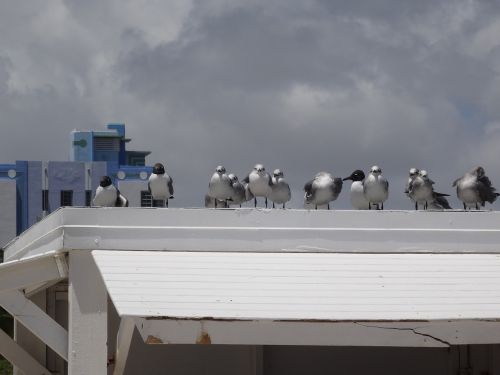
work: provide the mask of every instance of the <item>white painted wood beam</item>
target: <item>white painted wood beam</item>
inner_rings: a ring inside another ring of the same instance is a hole
[[[53,254],[37,256],[17,261],[12,261],[0,264],[0,292],[12,290],[17,290],[47,282],[61,280],[67,277],[67,267],[64,254],[60,254],[52,253]]]
[[[137,319],[138,330],[146,344],[215,344],[238,345],[311,345],[334,346],[383,346],[406,347],[448,347],[454,345],[479,344],[500,344],[500,322],[493,320],[389,322],[356,322],[256,321],[225,320],[221,321],[202,320],[150,319]]]
[[[50,317],[41,309],[35,304],[28,299],[20,291],[10,291],[8,292],[0,293],[0,305],[12,315],[16,319],[54,351],[67,361],[68,359],[68,335],[67,331]]]
[[[95,375],[107,375],[107,294],[104,284],[90,253],[82,251],[72,251],[69,256],[69,288],[68,292],[69,308],[69,344],[68,375],[90,374]]]
[[[133,318],[125,317],[121,319],[117,337],[117,344],[115,358],[115,365],[113,375],[122,375],[124,372],[135,327],[135,322]]]
[[[51,375],[51,372],[44,367],[39,363],[27,352],[22,348],[9,336],[2,330],[0,328],[0,354],[4,356],[8,361],[22,371],[26,375],[36,374],[37,375]]]

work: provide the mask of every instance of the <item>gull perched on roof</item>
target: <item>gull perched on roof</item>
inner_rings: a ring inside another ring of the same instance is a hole
[[[485,174],[484,167],[478,166],[467,172],[461,177],[454,181],[452,186],[456,186],[457,190],[457,196],[463,203],[464,210],[473,207],[479,210],[479,206],[484,207],[486,202],[492,203],[497,199],[498,195],[489,178]]]
[[[221,201],[224,202],[224,207],[227,207],[227,202],[231,200],[233,192],[232,187],[231,181],[226,173],[226,169],[220,164],[216,169],[211,178],[209,184],[209,189],[208,196],[214,199],[215,208],[217,208]]]
[[[270,198],[273,203],[273,208],[275,208],[275,203],[284,205],[283,206],[284,209],[286,202],[290,201],[291,197],[291,193],[290,188],[288,184],[284,178],[284,173],[279,169],[273,170],[272,185],[272,189],[271,193]]]
[[[343,181],[349,180],[353,181],[351,185],[350,192],[350,197],[351,205],[356,209],[361,210],[365,210],[369,209],[369,202],[365,195],[364,188],[364,183],[365,175],[362,170],[356,170],[351,173],[351,175],[343,179]]]
[[[111,177],[107,176],[102,176],[100,180],[100,184],[96,190],[95,196],[92,202],[92,206],[111,207],[128,207],[128,201],[112,183]]]
[[[241,204],[247,201],[247,196],[245,186],[239,181],[237,176],[234,174],[228,174],[228,177],[231,183],[232,192],[230,204],[237,205],[241,206]]]
[[[428,176],[427,170],[420,170],[417,175],[413,178],[408,187],[408,195],[415,203],[415,208],[418,209],[419,205],[422,205],[424,210],[429,208],[434,209],[450,209],[449,204],[445,197],[450,195],[441,193],[435,192],[433,187],[434,183]]]
[[[166,173],[164,165],[161,163],[154,164],[152,173],[149,178],[148,185],[148,189],[154,201],[160,201],[162,208],[165,204],[168,208],[168,200],[174,198],[173,179]]]
[[[419,209],[418,208],[418,204],[413,199],[410,195],[410,187],[413,180],[418,175],[419,171],[419,169],[417,168],[410,168],[409,172],[409,176],[406,184],[404,193],[415,203],[415,210]]]
[[[364,183],[364,189],[365,195],[369,202],[369,209],[371,209],[372,205],[376,205],[376,209],[384,209],[384,202],[387,200],[389,191],[388,190],[389,184],[387,180],[382,175],[382,171],[380,167],[376,166],[372,166],[371,170],[367,177],[365,178]]]
[[[327,208],[330,209],[329,202],[336,200],[342,189],[342,179],[338,178],[327,172],[318,172],[312,180],[308,181],[304,186],[305,196],[304,195],[306,205],[314,205],[316,209],[320,205],[327,204]]]
[[[246,184],[248,184],[248,188],[250,192],[254,197],[254,207],[258,206],[257,205],[257,197],[265,197],[265,203],[266,209],[268,206],[268,198],[272,191],[272,181],[271,177],[262,164],[256,164],[253,169],[249,174],[243,181]]]

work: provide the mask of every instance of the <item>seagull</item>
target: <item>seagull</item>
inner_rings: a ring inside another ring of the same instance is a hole
[[[428,210],[429,206],[433,209],[451,209],[450,205],[445,197],[450,195],[441,193],[435,192],[433,187],[434,183],[428,176],[427,170],[420,170],[413,178],[408,187],[408,195],[415,203],[415,208],[418,210],[419,204],[423,205],[423,210]]]
[[[215,199],[215,207],[217,208],[220,201],[224,202],[224,207],[228,206],[228,201],[230,201],[233,193],[231,181],[226,173],[226,169],[221,165],[216,167],[216,171],[212,176],[209,183],[209,192],[208,194],[210,197]]]
[[[419,185],[421,180],[426,187],[424,190],[430,187],[431,192],[430,194],[426,193],[427,195],[424,204],[424,209],[429,209],[429,203],[432,209],[451,209],[449,203],[445,197],[449,196],[449,194],[435,192],[433,188],[434,182],[429,178],[426,170],[420,170],[418,176],[414,181],[413,191],[417,187],[417,191],[419,187],[414,185],[416,184]]]
[[[405,194],[413,201],[414,201],[412,197],[410,195],[410,187],[413,180],[418,174],[419,173],[419,169],[417,168],[410,168],[409,173],[409,177],[407,182],[405,186]],[[415,203],[415,210],[419,209],[418,208],[418,205],[416,201]]]
[[[165,171],[164,165],[160,163],[154,164],[152,173],[149,178],[148,189],[154,201],[161,201],[162,208],[166,202],[166,207],[168,207],[168,200],[174,198],[173,180]],[[155,202],[152,203],[155,205]]]
[[[272,189],[272,180],[270,175],[266,172],[265,167],[261,164],[256,164],[253,169],[249,174],[243,181],[244,183],[248,184],[248,188],[250,192],[254,197],[254,207],[258,206],[257,205],[257,197],[265,197],[265,204],[267,209],[268,205],[267,200],[271,193]]]
[[[92,202],[93,206],[110,207],[128,207],[128,201],[112,183],[110,176],[102,176],[100,180],[100,185],[97,187],[95,196]]]
[[[434,182],[428,176],[427,172],[424,170],[420,170],[417,175],[412,178],[408,185],[408,195],[415,203],[415,208],[418,209],[419,205],[423,205],[423,209],[426,210],[428,207],[428,202],[434,201],[433,190],[433,186]]]
[[[382,171],[380,167],[376,166],[372,166],[371,170],[367,177],[365,178],[364,183],[364,189],[365,195],[369,202],[369,208],[370,210],[372,205],[376,205],[377,210],[379,209],[383,209],[383,203],[387,200],[388,196],[388,188],[389,184],[387,180],[382,176]]]
[[[291,193],[290,188],[288,184],[284,178],[284,173],[279,169],[273,170],[272,185],[272,189],[270,197],[271,201],[273,201],[273,208],[275,208],[275,203],[279,204],[283,204],[284,209],[286,202],[290,201],[291,197]]]
[[[484,207],[486,202],[493,203],[499,195],[496,190],[492,185],[490,179],[485,174],[484,167],[478,166],[468,171],[461,177],[454,181],[452,186],[456,186],[457,190],[457,196],[463,203],[464,210],[471,207],[475,207],[478,210],[480,206]]]
[[[305,195],[305,205],[313,204],[317,210],[318,205],[322,205],[327,204],[330,210],[329,202],[336,200],[341,191],[343,182],[341,178],[332,177],[334,176],[327,172],[320,172],[315,175],[314,179],[307,182],[304,187]]]
[[[229,174],[228,177],[230,181],[232,189],[231,200],[231,204],[239,205],[241,209],[241,204],[247,201],[247,195],[246,190],[244,185],[239,181],[237,176],[233,174]]]
[[[343,179],[343,181],[349,180],[353,181],[351,185],[350,194],[350,200],[353,208],[360,210],[364,210],[369,209],[369,202],[366,197],[364,191],[364,184],[363,184],[365,177],[365,173],[361,170],[354,170],[350,176]]]

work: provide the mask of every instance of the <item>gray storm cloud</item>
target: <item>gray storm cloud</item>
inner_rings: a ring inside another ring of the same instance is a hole
[[[20,159],[67,159],[68,135],[73,128],[98,128],[109,122],[125,121],[132,148],[153,150],[148,162],[164,161],[176,184],[175,206],[201,206],[210,175],[219,163],[243,179],[257,161],[270,169],[281,168],[293,189],[292,207],[302,206],[302,185],[321,169],[342,177],[359,168],[366,170],[373,164],[381,166],[390,183],[390,196],[386,208],[412,208],[403,191],[409,167],[427,168],[439,191],[453,193],[451,182],[472,166],[483,165],[493,182],[500,187],[500,159],[497,154],[500,141],[500,39],[500,7],[493,1],[266,1],[171,1],[142,4],[130,1],[55,1],[44,2],[3,2],[0,6],[0,161],[5,163]],[[348,183],[335,206],[349,208]]]

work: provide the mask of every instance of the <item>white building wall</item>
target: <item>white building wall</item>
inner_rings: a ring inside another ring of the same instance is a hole
[[[128,199],[130,207],[141,207],[141,190],[148,190],[148,181],[134,180],[126,181],[128,180],[118,181],[118,188],[123,196],[124,196]]]
[[[16,183],[15,179],[1,179],[0,182],[0,248],[2,246],[16,236]]]

